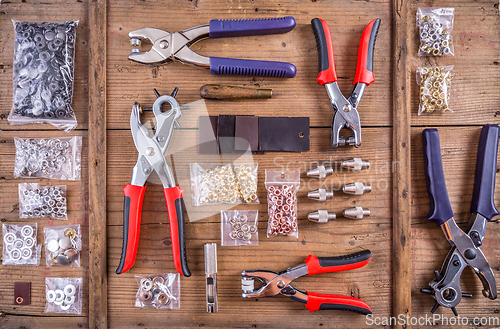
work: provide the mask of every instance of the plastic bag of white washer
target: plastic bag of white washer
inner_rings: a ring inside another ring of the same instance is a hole
[[[45,277],[46,293],[46,302],[45,313],[82,314],[82,290],[83,282],[82,278],[55,278]]]
[[[7,120],[12,124],[49,123],[66,132],[76,129],[77,121],[71,105],[73,96],[74,76],[74,65],[76,30],[79,21],[68,21],[60,23],[49,22],[37,23],[12,20],[16,34],[15,36],[13,70],[13,105]]]
[[[180,282],[178,273],[160,273],[162,274],[134,275],[139,286],[136,296],[135,306],[141,308],[172,309],[180,309]]]
[[[37,266],[40,264],[41,246],[37,244],[37,223],[20,225],[10,224],[2,224],[3,238],[3,250],[2,265],[32,265]]]

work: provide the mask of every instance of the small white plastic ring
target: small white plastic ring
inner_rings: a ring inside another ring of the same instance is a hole
[[[24,237],[32,237],[33,235],[34,230],[32,226],[28,225],[26,225],[22,227],[21,231],[21,235]]]
[[[74,296],[76,293],[76,287],[74,285],[70,284],[69,284],[64,287],[64,294],[67,296]]]
[[[54,290],[48,290],[46,293],[46,298],[49,303],[51,303],[55,302],[56,298],[56,295]]]
[[[32,255],[32,249],[30,248],[24,247],[26,248],[21,249],[22,259],[30,259]]]
[[[72,304],[68,304],[64,303],[60,305],[60,309],[64,311],[66,311],[70,309],[71,305]]]
[[[68,305],[74,304],[75,300],[75,296],[66,296],[64,300],[64,303]]]
[[[63,301],[57,301],[57,300],[53,302],[55,305],[61,306],[63,303]]]
[[[35,240],[31,237],[29,237],[24,240],[24,246],[30,248],[34,246],[35,242]]]
[[[56,290],[55,291],[56,298],[55,300],[56,302],[60,302],[62,303],[65,297],[65,293],[62,290],[58,289]]]
[[[5,244],[9,245],[13,244],[16,239],[16,235],[13,233],[7,233],[6,235],[5,233],[4,240]]]
[[[20,249],[15,249],[17,248],[10,250],[10,258],[15,261],[16,261],[20,260],[22,255],[21,256],[21,252]]]
[[[13,244],[15,249],[20,249],[24,247],[24,241],[20,239],[16,239],[18,240],[15,240]]]

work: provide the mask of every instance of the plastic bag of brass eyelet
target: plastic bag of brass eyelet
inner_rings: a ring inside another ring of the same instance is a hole
[[[234,210],[227,211],[221,211],[221,246],[227,246],[254,245],[258,245],[258,211]]]
[[[444,66],[440,67],[421,67],[417,68],[416,78],[417,82],[420,86],[420,101],[418,114],[428,114],[435,111],[444,112],[453,112],[449,107],[451,80],[451,72],[454,66]]]
[[[19,203],[19,218],[37,218],[50,217],[57,219],[67,220],[66,185],[50,186],[41,186],[37,183],[23,183],[18,185]]]
[[[80,225],[66,225],[62,226],[48,226],[44,227],[44,238],[46,261],[47,267],[54,265],[58,265],[72,267],[80,267],[80,254],[82,249],[81,232]]]
[[[453,29],[454,13],[454,8],[439,8],[429,7],[427,8],[418,8],[417,13],[417,27],[419,27],[420,45],[418,52],[418,56],[454,56],[454,48],[451,34]]]
[[[20,225],[8,224],[3,224],[2,228],[3,234],[3,250],[2,265],[32,265],[37,266],[40,264],[41,246],[37,244],[37,223]]]
[[[12,20],[16,34],[15,39],[13,69],[13,105],[7,120],[12,124],[49,123],[64,131],[70,131],[76,128],[77,124],[76,117],[71,105],[73,96],[74,74],[74,65],[76,30],[79,21],[68,21],[60,23],[47,22],[41,23],[24,22]]]
[[[300,185],[300,170],[272,170],[266,169],[265,186],[267,190],[268,213],[269,217],[267,233],[267,237],[279,235],[289,235],[298,238],[297,207],[297,199],[296,194]]]
[[[68,180],[81,180],[81,159],[82,137],[78,136],[73,137],[51,138],[14,138],[14,142],[16,150],[14,174],[14,178],[21,177],[29,178],[32,177],[42,177],[51,179]]]
[[[82,314],[82,298],[83,282],[82,278],[63,278],[45,277],[46,295],[46,302],[45,313]]]
[[[190,165],[192,205],[197,206],[227,203],[232,204],[246,203],[251,204],[258,204],[259,202],[257,195],[257,177],[258,163],[238,163],[221,165],[217,164],[191,163]]]
[[[139,287],[136,296],[135,306],[141,308],[172,309],[180,309],[180,281],[178,273],[160,273],[162,274],[139,275],[135,275],[136,280]]]

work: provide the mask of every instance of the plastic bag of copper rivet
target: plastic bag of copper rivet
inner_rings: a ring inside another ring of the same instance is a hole
[[[221,211],[221,246],[227,246],[254,245],[258,245],[258,211],[234,210],[230,210],[226,211]]]
[[[82,248],[82,239],[80,225],[50,226],[44,227],[44,238],[46,261],[47,267],[54,265],[59,265],[71,267],[80,267],[80,255]]]
[[[449,107],[451,84],[451,72],[454,66],[443,66],[439,67],[417,67],[416,78],[420,88],[419,96],[420,100],[418,115],[433,113],[434,111],[443,112],[453,112]]]
[[[76,117],[71,105],[73,94],[75,44],[77,21],[68,21],[60,23],[39,23],[25,22],[12,20],[15,30],[15,36],[13,68],[13,104],[8,119],[11,124],[49,123],[64,131],[68,132],[76,128],[77,124]]]
[[[18,185],[19,203],[19,218],[37,218],[50,217],[57,219],[67,220],[67,212],[66,185],[50,186],[41,186],[37,183],[22,183]]]
[[[247,203],[254,204],[260,203],[257,196],[257,177],[258,163],[213,164],[199,163],[190,163],[191,187],[191,193],[193,206],[209,205],[226,203],[231,204]]]
[[[267,237],[279,235],[289,235],[298,238],[297,207],[297,199],[296,194],[300,186],[300,170],[280,170],[266,169],[265,187],[267,191],[268,211],[269,218],[268,222]]]
[[[45,313],[82,314],[82,298],[83,282],[82,278],[63,278],[45,277],[46,293],[46,302]]]
[[[420,44],[418,52],[418,56],[454,56],[454,48],[451,34],[453,29],[454,13],[454,8],[440,8],[428,7],[426,8],[418,8],[417,13],[417,27],[419,28]]]
[[[34,177],[40,177],[52,179],[67,180],[81,180],[81,160],[82,136],[75,136],[73,137],[49,138],[21,138],[15,137],[14,142],[16,150],[14,173],[14,178],[21,177],[29,178]]]
[[[2,265],[29,265],[38,266],[40,263],[41,249],[41,245],[38,245],[37,240],[37,223],[33,223],[31,224],[18,225],[12,224],[3,224],[2,228],[3,234],[3,250]]]
[[[134,275],[138,285],[138,290],[136,294],[136,299],[135,306],[141,308],[172,309],[180,309],[180,281],[178,273],[159,273],[161,274]]]

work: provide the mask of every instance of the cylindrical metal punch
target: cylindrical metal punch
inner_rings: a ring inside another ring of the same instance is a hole
[[[217,243],[208,243],[204,245],[205,274],[206,278],[206,291],[207,313],[214,313],[218,311],[217,300]]]

